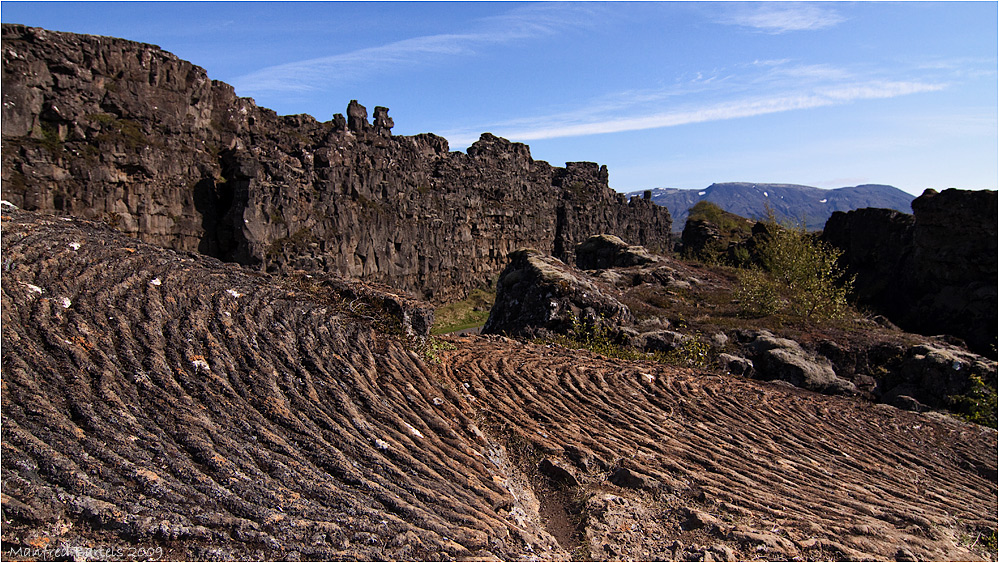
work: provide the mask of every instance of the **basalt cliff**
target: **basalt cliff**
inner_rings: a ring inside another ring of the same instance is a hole
[[[858,302],[882,313],[907,330],[928,334],[949,334],[964,339],[972,350],[994,358],[996,354],[998,309],[997,222],[999,197],[995,191],[967,191],[951,189],[941,192],[927,190],[912,202],[912,215],[886,209],[866,209],[834,213],[825,226],[823,237],[844,251],[843,261],[854,275]]]
[[[355,101],[325,124],[306,115],[282,116],[236,95],[231,86],[209,79],[204,70],[154,46],[119,39],[68,34],[8,24],[3,26],[3,197],[19,207],[107,221],[125,233],[157,245],[204,254],[266,270],[328,273],[380,282],[441,302],[462,297],[469,289],[490,284],[512,250],[529,246],[571,261],[574,246],[593,233],[606,232],[654,249],[668,247],[671,225],[669,213],[646,198],[627,199],[609,188],[607,169],[584,161],[557,167],[532,159],[528,146],[485,134],[464,153],[449,151],[447,140],[436,135],[394,136],[387,108],[375,107],[371,122],[366,109]]]

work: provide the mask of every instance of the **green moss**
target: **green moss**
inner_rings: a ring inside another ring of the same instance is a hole
[[[96,140],[102,143],[120,143],[130,150],[136,151],[151,144],[143,132],[139,123],[128,119],[120,119],[110,114],[101,113],[87,115],[88,119],[101,126],[101,132],[97,135]]]
[[[435,322],[431,333],[436,335],[449,333],[476,327],[483,326],[488,318],[490,310],[495,300],[496,294],[495,289],[476,289],[471,292],[467,298],[461,301],[444,305],[435,310]]]
[[[281,225],[286,225],[287,223],[280,210],[275,207],[271,207],[268,212],[268,216],[269,220],[272,224]]]
[[[381,211],[382,205],[380,202],[373,200],[363,195],[358,194],[356,198],[357,203],[364,209],[375,212]]]
[[[40,140],[40,144],[54,156],[58,155],[64,150],[64,146],[59,134],[58,127],[53,124],[45,122],[41,126],[42,139]]]
[[[138,123],[130,120],[119,120],[118,123],[119,130],[125,141],[127,147],[134,150],[149,145],[148,140],[142,132],[141,128]]]
[[[271,242],[266,252],[267,257],[272,259],[283,256],[302,253],[310,243],[314,242],[314,237],[309,229],[301,228],[294,233],[288,236],[277,239]]]
[[[88,120],[98,124],[105,125],[112,125],[116,122],[116,117],[110,114],[106,113],[93,113],[85,116]]]
[[[423,341],[417,348],[417,352],[422,356],[425,362],[435,364],[442,364],[441,352],[457,350],[457,348],[454,344],[440,339],[434,336],[431,336]]]
[[[26,178],[22,172],[14,170],[9,176],[4,187],[6,189],[10,189],[12,192],[24,194],[27,190],[27,183]]]
[[[82,154],[84,158],[87,162],[94,163],[98,162],[100,158],[101,152],[99,148],[91,144],[87,144],[82,146]]]

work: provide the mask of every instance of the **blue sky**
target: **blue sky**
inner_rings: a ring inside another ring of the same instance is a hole
[[[155,44],[206,69],[210,77],[235,85],[237,93],[283,114],[308,113],[323,121],[344,112],[349,100],[390,107],[396,134],[437,133],[448,138],[453,150],[463,149],[485,131],[529,144],[534,158],[558,164],[585,159],[609,165],[611,186],[624,192],[655,187],[703,188],[713,182],[736,181],[796,183],[830,188],[865,183],[886,183],[918,195],[926,188],[996,189],[999,175],[999,23],[997,2],[805,3],[596,3],[388,3],[2,2],[0,20],[57,30],[122,37]]]

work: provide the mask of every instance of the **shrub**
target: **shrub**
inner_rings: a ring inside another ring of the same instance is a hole
[[[955,395],[946,397],[952,411],[962,418],[970,422],[997,429],[997,393],[995,388],[983,381],[979,375],[970,375],[969,390],[963,395]]]
[[[853,278],[846,276],[836,263],[843,252],[811,236],[802,225],[796,227],[778,225],[772,213],[767,222],[767,233],[762,239],[757,250],[759,266],[740,273],[738,296],[744,313],[763,316],[780,313],[800,318],[820,320],[842,317],[848,309],[847,297],[852,288]]]
[[[695,368],[706,368],[710,363],[711,349],[710,345],[702,341],[696,339],[692,339],[671,351],[664,354],[659,354],[658,360],[662,363],[677,366]]]

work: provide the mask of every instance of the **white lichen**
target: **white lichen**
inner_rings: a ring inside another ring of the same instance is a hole
[[[238,298],[243,296],[243,294],[239,292],[234,289],[229,289],[225,291],[230,295],[235,298]]]
[[[210,367],[206,360],[202,358],[196,358],[191,362],[196,371],[200,373],[202,372],[206,373],[210,372]]]
[[[158,277],[153,279],[149,282],[149,284],[155,286],[160,286],[162,282],[161,281]]]
[[[28,290],[36,293],[41,294],[43,293],[43,289],[38,286],[31,284],[26,284],[28,283],[24,284],[28,289]]]
[[[416,437],[421,438],[425,437],[424,436],[420,431],[411,425],[405,422],[403,422],[403,423],[411,434]]]
[[[81,248],[81,243],[79,242],[71,242],[70,244],[69,242],[69,247],[73,249],[74,251],[79,250],[80,246]]]
[[[387,451],[390,447],[388,443],[380,439],[375,439],[374,444],[378,449],[383,451]]]

